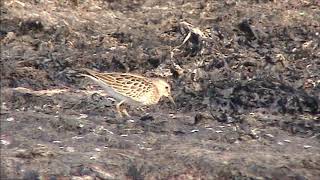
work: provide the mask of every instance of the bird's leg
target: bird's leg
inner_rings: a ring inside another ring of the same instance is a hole
[[[141,114],[149,114],[145,112],[147,111],[146,110],[149,108],[146,106],[143,106],[135,108],[139,111],[140,111]]]
[[[126,100],[123,100],[119,102],[116,106],[117,111],[121,118],[123,117],[121,111],[120,107],[122,103],[123,104],[125,101]]]
[[[127,117],[131,117],[128,113],[126,109],[124,107],[121,111],[121,105],[126,101],[124,100],[123,100],[119,102],[116,106],[117,111],[122,119],[122,116],[123,118],[122,113],[124,113]]]
[[[127,117],[131,117],[128,113],[126,109],[123,109],[122,111]]]
[[[138,107],[137,110],[144,112],[145,112],[147,108],[144,106],[140,107]]]

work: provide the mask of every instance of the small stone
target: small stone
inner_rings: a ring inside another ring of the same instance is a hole
[[[95,160],[98,159],[94,156],[92,156],[88,159],[93,160]]]
[[[67,147],[66,150],[68,152],[75,152],[75,151],[74,147]]]
[[[8,110],[8,107],[7,107],[5,102],[3,102],[1,106],[1,109],[4,110]]]
[[[283,145],[283,143],[281,142],[276,143],[279,145]]]
[[[312,147],[313,146],[307,145],[302,146],[306,149],[308,149]]]
[[[1,139],[1,141],[0,141],[2,145],[6,145],[4,146],[9,145],[12,143],[10,141],[5,139]]]
[[[6,119],[8,122],[14,121],[14,118],[12,117],[10,117]]]
[[[72,139],[83,139],[83,137],[81,136],[76,136],[72,137]]]
[[[271,134],[264,134],[268,137],[273,138],[275,137]]]
[[[195,129],[190,131],[193,133],[198,132],[200,131],[197,129]]]
[[[88,115],[84,114],[80,114],[80,116],[76,119],[84,119],[88,117]]]
[[[173,114],[169,114],[169,117],[173,119],[176,119],[176,116]]]
[[[104,131],[108,132],[110,134],[115,134],[113,132],[107,129],[104,129]]]

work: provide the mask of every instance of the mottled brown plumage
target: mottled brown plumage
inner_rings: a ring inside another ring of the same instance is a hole
[[[111,73],[102,73],[87,69],[83,69],[87,74],[81,74],[90,78],[102,87],[108,94],[120,102],[117,105],[117,110],[121,117],[120,105],[125,103],[136,106],[157,104],[162,96],[169,97],[170,101],[174,103],[173,99],[171,95],[171,89],[169,84],[165,80],[158,78],[149,78],[134,74],[126,73],[119,73],[115,72]],[[124,108],[124,113],[129,116]]]

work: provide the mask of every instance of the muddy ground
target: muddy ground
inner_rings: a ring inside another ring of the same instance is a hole
[[[320,120],[319,116],[320,78],[320,2],[316,0],[301,0],[279,1],[257,0],[240,1],[232,0],[222,1],[188,0],[166,1],[155,0],[135,1],[90,0],[58,1],[28,0],[24,1],[4,0],[1,4],[1,179],[196,179],[318,179],[320,175]],[[128,72],[143,74],[149,77],[159,76],[167,79],[172,85],[176,108],[165,98],[157,105],[138,110],[132,107],[127,108],[132,118],[120,118],[117,114],[112,99],[97,86],[76,75],[76,70],[83,67],[104,71]]]

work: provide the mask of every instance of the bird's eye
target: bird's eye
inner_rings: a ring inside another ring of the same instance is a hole
[[[165,89],[168,90],[169,88],[170,87],[166,86]]]

